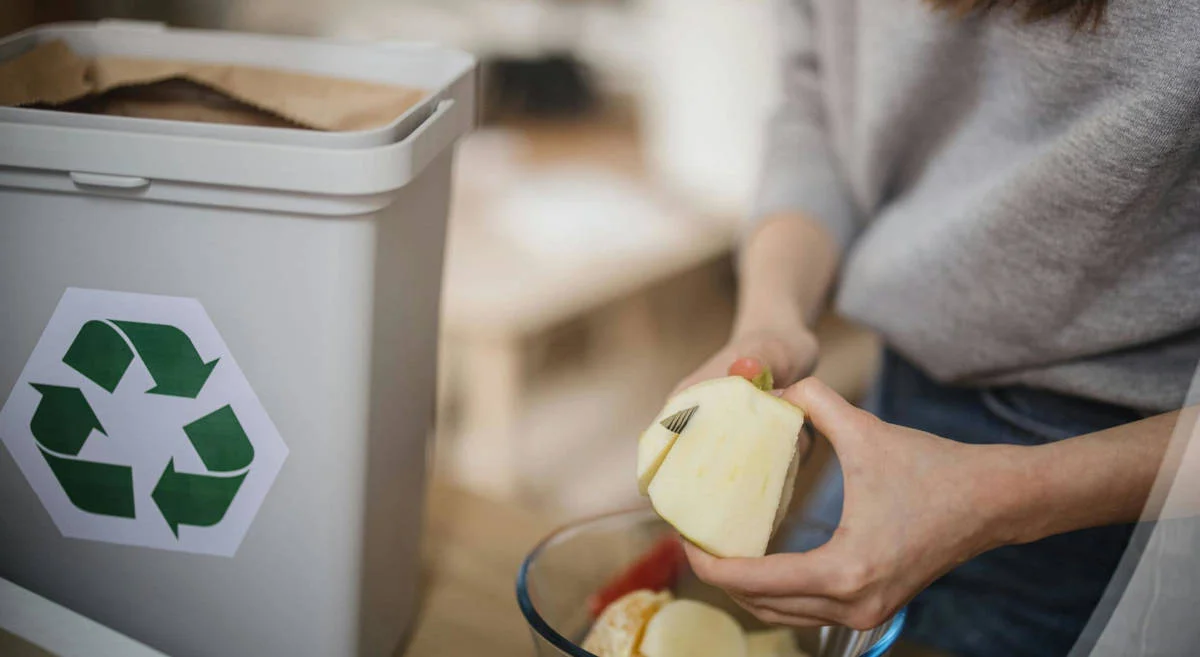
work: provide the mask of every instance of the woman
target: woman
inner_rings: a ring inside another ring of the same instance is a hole
[[[783,391],[831,442],[840,462],[817,495],[813,514],[839,526],[831,542],[816,550],[754,559],[717,559],[688,547],[695,570],[767,622],[804,626],[839,623],[861,628],[874,626],[907,603],[909,638],[967,657],[1060,656],[1069,652],[1105,590],[1149,493],[1200,353],[1200,4],[1165,0],[780,0],[785,99],[769,130],[757,210],[741,251],[738,314],[729,344],[683,384],[722,375],[735,359],[750,357],[769,365],[784,386],[809,373],[820,352],[809,327],[835,283],[838,310],[879,331],[887,344],[881,376],[867,412],[855,408],[812,378]]]

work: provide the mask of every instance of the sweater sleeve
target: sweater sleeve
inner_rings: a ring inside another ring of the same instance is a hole
[[[776,5],[782,88],[779,103],[767,125],[757,189],[747,234],[763,219],[773,214],[803,212],[826,226],[844,252],[859,230],[857,211],[841,174],[827,129],[826,105],[822,96],[821,65],[816,48],[810,0],[775,0]]]

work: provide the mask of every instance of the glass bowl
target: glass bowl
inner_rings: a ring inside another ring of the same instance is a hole
[[[530,627],[537,657],[596,657],[580,646],[591,624],[588,598],[643,555],[665,535],[675,532],[650,509],[614,513],[574,523],[553,533],[536,546],[523,562],[517,578],[517,597],[520,608]],[[885,657],[896,642],[904,623],[904,610],[881,626],[865,633],[838,627],[795,631],[798,646],[814,657]],[[682,575],[674,590],[677,596],[707,602],[728,611],[749,631],[766,628],[763,624],[736,605],[722,592],[699,581],[689,572]],[[794,546],[798,536],[808,549],[818,546],[831,535],[832,530],[811,523],[791,527]]]

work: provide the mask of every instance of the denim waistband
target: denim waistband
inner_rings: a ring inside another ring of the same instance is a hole
[[[1029,434],[1038,442],[1048,442],[1099,431],[1145,418],[1146,414],[1138,410],[1060,393],[1018,385],[981,388],[943,384],[934,380],[894,351],[887,349],[884,353],[879,381],[870,404],[880,407],[874,410],[886,419],[888,415],[903,416],[907,405],[937,405],[947,412],[964,413],[985,412],[1011,426]]]

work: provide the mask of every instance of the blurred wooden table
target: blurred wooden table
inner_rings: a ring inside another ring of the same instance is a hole
[[[424,557],[426,579],[421,614],[405,657],[441,657],[453,655],[487,655],[491,657],[531,657],[533,650],[529,630],[517,606],[515,595],[515,577],[522,559],[537,541],[554,529],[551,523],[514,506],[500,503],[445,483],[435,483],[432,488],[427,512]]]
[[[491,657],[531,657],[534,653],[530,633],[515,601],[515,579],[517,570],[526,553],[555,527],[538,516],[444,483],[435,483],[431,490],[427,513],[423,560],[426,580],[423,587],[422,610],[404,657],[434,657],[480,655]],[[56,626],[70,620],[79,640],[94,642],[87,654],[124,655],[161,655],[58,606],[21,591],[13,592],[0,588],[0,610],[6,604],[20,604],[27,613],[30,605],[45,607],[44,614]],[[51,654],[0,630],[0,654],[7,656],[47,657]],[[934,657],[928,653],[906,648],[897,651],[896,657]],[[69,653],[83,654],[76,648]]]
[[[435,483],[431,491],[426,527],[424,558],[427,580],[423,600],[423,611],[417,623],[414,638],[404,657],[434,657],[480,655],[491,657],[533,657],[534,650],[529,629],[518,608],[515,597],[515,579],[518,568],[526,553],[555,527],[548,521],[509,504],[501,503],[444,483]],[[912,646],[898,645],[893,657],[941,657]]]

